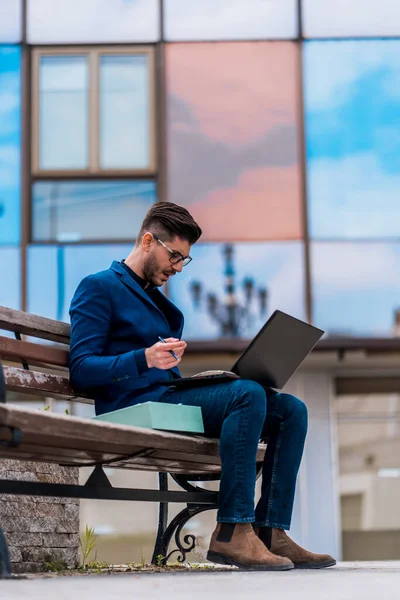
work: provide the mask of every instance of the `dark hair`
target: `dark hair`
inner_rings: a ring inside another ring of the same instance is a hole
[[[176,236],[186,241],[191,245],[197,242],[202,234],[202,230],[192,217],[187,209],[170,202],[156,202],[147,213],[144,219],[138,237],[138,241],[148,231],[157,235],[162,239],[170,240]]]

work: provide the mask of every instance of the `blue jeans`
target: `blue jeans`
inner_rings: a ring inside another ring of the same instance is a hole
[[[258,526],[266,526],[283,529],[290,529],[297,475],[302,457],[308,424],[307,409],[303,402],[292,395],[275,392],[249,380],[238,380],[230,382],[177,391],[169,388],[159,401],[168,403],[201,406],[206,436],[220,438],[220,452],[222,467],[219,496],[219,507],[217,521],[222,522],[253,522]],[[262,494],[255,510],[254,503],[256,476],[256,455],[260,438],[268,442],[262,472]]]

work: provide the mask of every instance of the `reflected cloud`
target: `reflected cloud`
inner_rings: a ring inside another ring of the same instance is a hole
[[[300,170],[298,156],[297,91],[297,49],[292,43],[272,44],[198,44],[169,46],[167,50],[169,186],[168,195],[169,200],[186,205],[199,219],[204,231],[204,239],[218,240],[300,238],[302,234],[300,202]]]
[[[296,0],[225,0],[164,0],[165,20],[165,38],[170,41],[207,40],[286,38],[294,38],[297,34],[297,4]]]
[[[400,86],[400,42],[392,40],[352,42],[310,42],[305,45],[305,92],[308,198],[311,237],[315,239],[382,239],[400,236],[400,204],[397,200],[400,181],[400,108],[399,104]]]
[[[351,0],[336,0],[332,2],[328,0],[302,0],[303,30],[305,37],[351,37],[362,36],[366,37],[375,36],[398,36],[400,32],[400,6],[398,0]]]
[[[159,40],[159,0],[113,0],[109,3],[101,0],[39,0],[28,0],[28,43],[75,43],[138,42],[154,42]]]
[[[0,5],[0,43],[13,43],[20,42],[22,37],[22,0],[1,0]],[[4,51],[5,54],[10,53],[10,50],[6,48]]]

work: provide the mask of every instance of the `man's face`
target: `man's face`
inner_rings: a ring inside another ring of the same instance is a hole
[[[163,240],[158,241],[153,237],[148,253],[146,253],[143,268],[143,273],[146,280],[155,286],[162,286],[169,278],[177,273],[182,271],[183,265],[182,261],[175,264],[171,263],[170,259],[174,256],[170,251],[178,254],[186,258],[190,253],[190,246],[188,242],[178,237],[175,237],[171,240]],[[161,242],[165,243],[164,247]]]

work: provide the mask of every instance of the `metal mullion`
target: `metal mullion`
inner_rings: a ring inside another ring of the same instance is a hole
[[[312,322],[313,313],[312,310],[312,293],[310,255],[310,242],[308,220],[307,168],[306,147],[306,142],[304,95],[303,66],[303,42],[300,41],[295,43],[298,47],[297,57],[298,65],[298,100],[299,132],[298,139],[301,175],[301,195],[303,226],[304,255],[305,273],[305,298],[307,321]],[[301,27],[301,19],[298,26]]]
[[[157,176],[157,196],[159,201],[164,201],[168,200],[168,194],[167,147],[167,98],[166,83],[165,60],[165,44],[162,42],[157,46],[155,58],[155,74],[156,78],[155,99],[155,103],[154,110],[158,136],[152,140],[156,153],[157,158],[156,162],[157,166],[156,170]]]
[[[27,310],[27,248],[30,240],[31,222],[31,110],[31,58],[30,49],[26,42],[27,16],[27,1],[23,0],[22,5],[22,32],[21,55],[21,71],[20,75],[21,87],[21,133],[20,142],[21,146],[20,150],[21,154],[20,179],[21,191],[20,200],[20,304],[23,311]]]
[[[97,50],[92,50],[88,53],[89,69],[89,88],[88,101],[89,129],[89,173],[97,173],[99,170],[99,115],[99,54]]]
[[[297,0],[297,17],[298,31],[297,35],[298,39],[303,40],[303,25],[302,4],[302,0]]]

